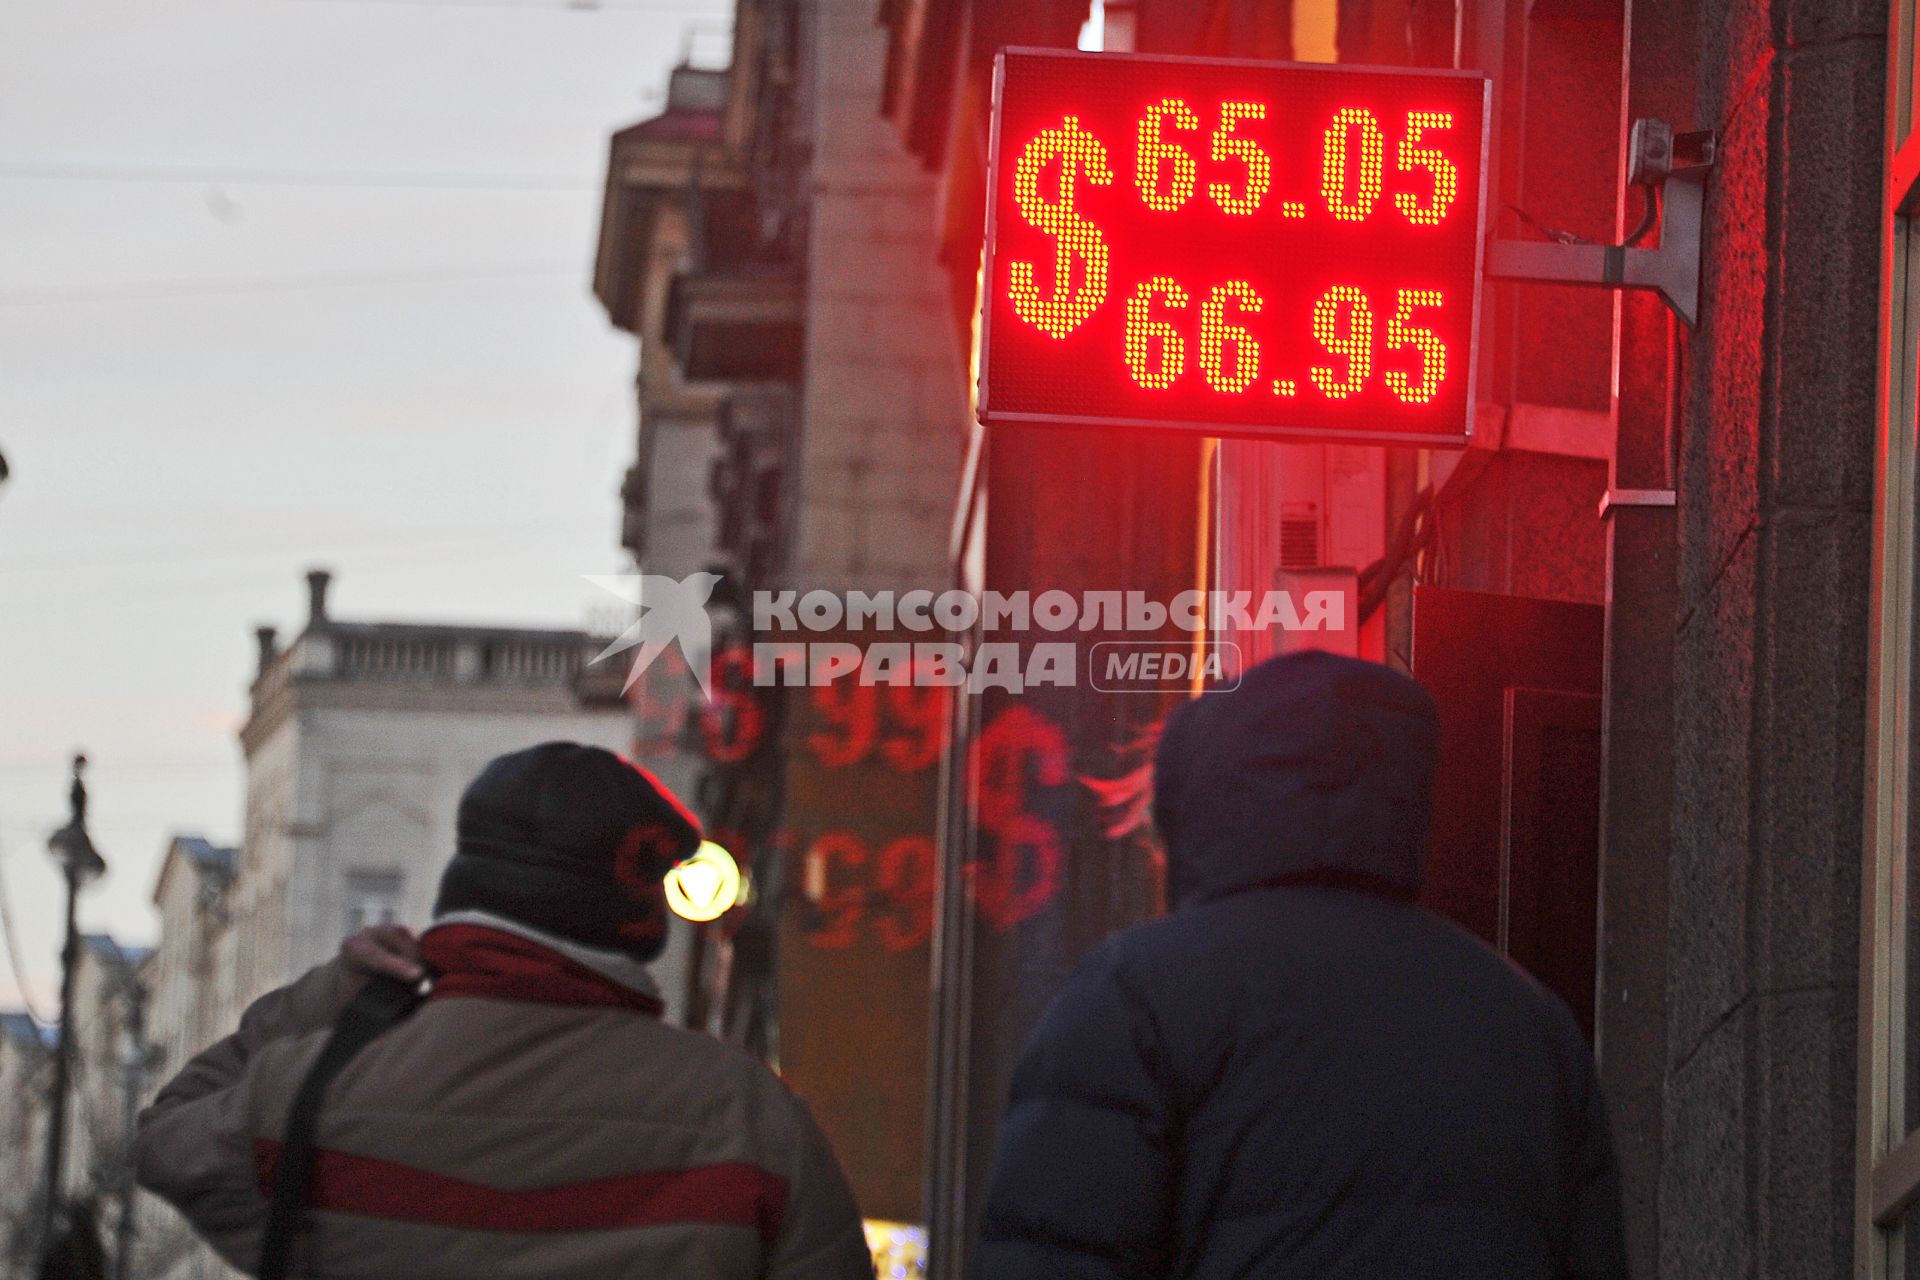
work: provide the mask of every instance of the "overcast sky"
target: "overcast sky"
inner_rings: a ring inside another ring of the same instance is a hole
[[[632,340],[609,329],[588,288],[608,132],[658,109],[660,86],[694,28],[698,61],[723,60],[730,0],[609,0],[592,10],[553,0],[5,0],[0,5],[0,443],[14,476],[0,491],[0,863],[29,995],[47,1013],[57,973],[59,890],[44,839],[64,817],[66,758],[77,747],[91,756],[92,826],[111,873],[83,897],[82,925],[150,943],[154,873],[170,832],[234,841],[241,824],[239,726],[258,621],[298,627],[308,565],[335,568],[334,612],[348,617],[576,624],[601,602],[579,575],[621,571],[616,488],[632,453]],[[11,965],[0,955],[0,1007],[16,1001]]]

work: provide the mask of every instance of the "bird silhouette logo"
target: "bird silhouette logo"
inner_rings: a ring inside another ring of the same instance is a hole
[[[706,606],[722,576],[701,570],[678,580],[662,575],[585,575],[587,580],[637,607],[638,617],[600,653],[591,660],[595,663],[629,649],[638,648],[622,690],[628,692],[661,653],[675,644],[706,697],[710,700],[712,629]]]

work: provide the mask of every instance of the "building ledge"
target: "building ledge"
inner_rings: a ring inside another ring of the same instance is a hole
[[[797,380],[801,371],[804,302],[802,281],[791,270],[774,270],[676,277],[669,294],[665,330],[684,379],[691,381],[764,381]]]

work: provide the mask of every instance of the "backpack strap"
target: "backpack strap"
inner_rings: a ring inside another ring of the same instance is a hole
[[[314,1156],[316,1129],[326,1090],[348,1063],[369,1043],[413,1013],[425,997],[419,987],[391,977],[377,975],[369,980],[342,1011],[324,1047],[303,1079],[291,1105],[267,1215],[257,1276],[261,1280],[285,1280],[290,1263],[292,1246],[308,1194]]]

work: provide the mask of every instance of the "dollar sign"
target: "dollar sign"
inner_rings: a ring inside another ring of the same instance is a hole
[[[1076,183],[1081,172],[1094,185],[1109,185],[1115,180],[1104,146],[1071,115],[1066,115],[1059,126],[1041,131],[1024,149],[1014,171],[1014,196],[1022,215],[1031,226],[1056,238],[1052,296],[1043,295],[1037,284],[1035,263],[1022,261],[1012,263],[1009,293],[1016,315],[1057,339],[1064,339],[1101,305],[1107,293],[1109,250],[1098,228],[1076,211]],[[1057,200],[1044,199],[1040,187],[1043,171],[1057,159],[1059,176]],[[1076,257],[1085,262],[1076,286],[1074,264]]]

